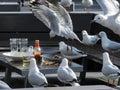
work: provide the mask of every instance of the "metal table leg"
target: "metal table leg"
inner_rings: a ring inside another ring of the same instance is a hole
[[[6,68],[5,77],[5,81],[9,86],[11,82],[11,73],[12,73],[10,69],[8,68]]]
[[[79,76],[80,80],[80,83],[81,85],[84,84],[86,75],[87,67],[87,58],[82,58],[83,71],[83,72],[80,73],[80,78]]]

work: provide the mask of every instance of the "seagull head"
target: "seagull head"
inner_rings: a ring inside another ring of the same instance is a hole
[[[64,66],[68,66],[68,59],[67,58],[63,58],[61,63],[60,66],[63,67]]]
[[[101,14],[99,14],[94,17],[94,18],[91,22],[91,23],[95,22],[103,25],[105,22],[104,21],[106,20],[106,16]]]
[[[66,44],[62,41],[60,42],[59,43],[59,50],[61,50],[61,48]]]
[[[104,31],[100,31],[102,32],[99,32],[98,36],[101,38],[106,36],[106,33]]]
[[[82,33],[83,36],[87,35],[87,31],[85,30],[83,30]]]

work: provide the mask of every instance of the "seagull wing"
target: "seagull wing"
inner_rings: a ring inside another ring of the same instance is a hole
[[[111,74],[116,74],[120,71],[118,67],[114,65],[108,65],[102,68],[102,73],[107,76]]]
[[[74,80],[75,79],[77,79],[75,73],[69,68],[63,67],[59,69],[58,70],[58,75],[57,73],[58,77],[58,78],[61,82],[68,83]]]
[[[67,10],[66,12],[66,10],[63,6],[59,5],[59,7],[61,15],[62,16],[64,17],[64,20],[66,24],[70,29],[71,30],[73,31],[73,24],[70,16],[68,12]]]
[[[29,83],[31,83],[31,85],[36,86],[44,86],[44,84],[47,84],[47,80],[43,74],[41,73],[34,73],[28,76]]]
[[[110,41],[106,42],[107,45],[108,43],[107,48],[110,49],[111,51],[115,51],[120,50],[120,43],[108,40]]]
[[[98,4],[99,4],[102,9],[105,15],[106,14],[116,14],[119,10],[119,5],[118,1],[114,0],[96,0]]]
[[[60,32],[59,27],[59,22],[57,14],[51,9],[48,7],[44,5],[39,5],[39,8],[34,12],[33,12],[36,17],[43,22],[46,26],[52,30],[53,30],[53,32],[57,35],[59,35]]]
[[[41,21],[49,28],[50,28],[50,22],[44,12],[45,11],[43,11],[39,9],[33,9],[32,11],[34,15],[37,19]]]

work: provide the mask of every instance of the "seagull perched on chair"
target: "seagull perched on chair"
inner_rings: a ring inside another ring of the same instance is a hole
[[[101,39],[97,36],[99,35],[89,35],[86,30],[83,30],[82,32],[82,36],[83,40],[82,38],[82,43],[86,45],[93,45],[97,43],[99,39],[100,40]]]
[[[78,48],[72,47],[66,44],[62,41],[60,42],[59,43],[59,50],[64,57],[70,59],[76,59],[82,57],[84,57],[85,53],[83,51],[76,49]]]
[[[77,82],[77,78],[76,75],[72,69],[68,66],[68,62],[67,58],[63,58],[61,63],[59,67],[58,66],[57,75],[58,80],[59,80],[64,83],[67,84],[69,84],[73,86],[79,86],[81,85]]]
[[[103,26],[108,28],[114,32],[116,34],[120,35],[120,13],[119,6],[120,6],[118,1],[116,0],[96,0],[102,9],[102,10],[104,14],[100,14],[96,15],[92,21],[93,22],[95,22]]]
[[[100,31],[102,32],[99,32],[99,36],[101,37],[102,48],[107,51],[114,53],[116,52],[120,52],[120,43],[113,41],[109,39],[104,31]]]
[[[11,89],[8,84],[7,84],[4,82],[0,80],[0,89]]]
[[[75,39],[79,41],[80,43],[81,41],[78,37],[73,31],[73,26],[71,18],[69,14],[65,9],[64,7],[57,3],[57,1],[54,1],[54,4],[52,4],[48,2],[47,3],[46,1],[47,5],[40,5],[39,4],[38,9],[34,9],[32,10],[35,16],[40,20],[50,29],[50,34],[49,32],[50,37],[55,37],[55,35],[61,36],[62,37],[66,37],[64,38],[73,40]]]
[[[89,11],[90,8],[93,4],[93,0],[82,0],[81,2],[83,7],[85,8],[85,11]]]
[[[108,84],[110,79],[113,80],[113,85],[114,83],[114,81],[119,78],[120,74],[120,70],[117,66],[113,65],[113,64],[110,59],[109,54],[108,52],[104,52],[103,55],[103,63],[102,70],[103,76],[104,74],[107,78],[108,80]]]
[[[48,82],[46,78],[43,73],[40,72],[36,64],[36,62],[35,58],[31,58],[30,61],[29,71],[28,78],[29,83],[34,87],[41,87],[49,85],[48,84]]]

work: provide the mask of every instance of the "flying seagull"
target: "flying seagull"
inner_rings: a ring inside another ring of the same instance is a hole
[[[100,14],[96,15],[92,21],[93,22],[95,22],[103,26],[108,28],[114,32],[116,34],[120,35],[120,14],[119,16],[120,12],[119,7],[120,6],[118,1],[116,0],[96,0],[97,2],[100,6],[102,8],[103,14]]]

